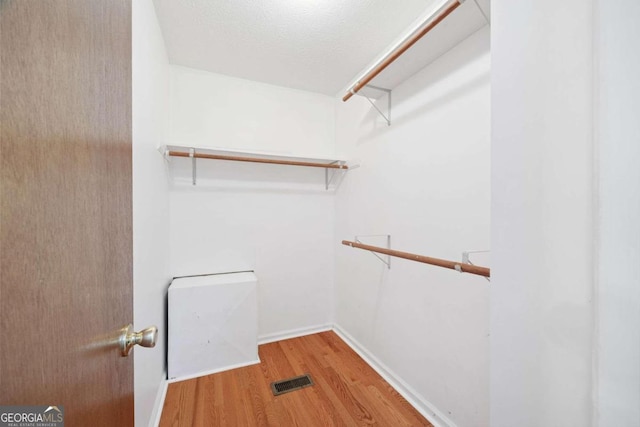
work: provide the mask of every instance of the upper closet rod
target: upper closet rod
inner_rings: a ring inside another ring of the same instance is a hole
[[[189,152],[171,151],[166,152],[167,156],[186,157],[191,157],[207,159],[224,160],[247,162],[273,164],[290,165],[297,166],[316,167],[328,169],[341,169],[345,170],[349,168],[344,162],[334,163],[328,163],[308,162],[298,161],[282,160],[247,157],[220,155],[200,153],[194,153],[192,156]]]
[[[343,240],[341,244],[353,247],[368,250],[374,252],[424,263],[451,269],[461,272],[469,273],[486,277],[490,277],[490,269],[485,267],[478,266],[457,262],[435,258],[405,252],[383,248],[345,240]]]
[[[415,31],[403,42],[384,58],[370,71],[366,74],[355,84],[351,88],[347,94],[341,99],[345,102],[366,85],[388,66],[425,35],[466,0],[450,0],[428,17],[419,28]]]

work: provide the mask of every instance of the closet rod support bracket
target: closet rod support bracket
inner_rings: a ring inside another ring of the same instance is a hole
[[[160,145],[157,149],[158,151],[163,157],[166,162],[169,163],[171,162],[170,150],[164,145]]]
[[[192,164],[192,185],[195,186],[196,184],[197,173],[196,170],[196,164],[195,149],[190,147],[189,152],[189,157],[191,158]]]
[[[354,236],[354,241],[357,243],[364,244],[358,237],[386,237],[386,249],[391,250],[391,235],[387,235],[366,235]],[[383,257],[372,251],[368,251],[372,254],[387,266],[387,270],[391,268],[391,255],[387,255]]]
[[[347,170],[344,166],[346,166],[346,161],[335,161],[330,163],[330,165],[338,164],[341,167],[337,169],[333,168],[330,173],[329,168],[325,168],[325,190],[329,190],[330,187],[333,182],[335,177],[340,176],[333,187],[337,189],[342,181]]]
[[[392,97],[392,90],[368,84],[363,87],[386,93],[387,101],[387,115],[376,105],[375,101],[366,95],[362,94],[358,92],[353,92],[353,93],[364,97],[380,115],[386,121],[388,126],[392,125],[391,124]]]
[[[462,251],[462,262],[463,264],[474,265],[472,261],[471,263],[470,256],[471,254],[480,253],[488,253],[491,251],[489,250],[470,250],[466,251]],[[486,280],[490,282],[490,278],[489,277],[485,277]],[[455,269],[461,272],[458,268]],[[455,266],[458,267],[460,266]]]

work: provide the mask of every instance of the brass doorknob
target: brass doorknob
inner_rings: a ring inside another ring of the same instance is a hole
[[[138,345],[145,347],[151,348],[155,346],[158,334],[158,330],[156,326],[149,327],[139,332],[134,332],[132,324],[129,324],[121,329],[121,332],[119,338],[119,346],[121,351],[121,355],[124,357],[128,356],[130,351],[133,346]]]

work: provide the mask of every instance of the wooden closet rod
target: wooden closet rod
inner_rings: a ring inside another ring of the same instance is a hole
[[[485,267],[478,266],[452,261],[429,257],[410,253],[373,246],[351,241],[343,240],[342,244],[352,247],[401,258],[437,266],[486,277],[490,277],[490,269]]]
[[[387,67],[444,19],[466,0],[452,0],[446,3],[425,21],[419,29],[415,32],[406,40],[379,62],[375,67],[361,78],[349,91],[342,99],[344,102],[350,99],[351,97],[365,86],[381,72]]]
[[[330,169],[348,169],[348,166],[344,164],[334,164],[311,162],[294,161],[286,160],[266,159],[250,157],[219,155],[200,153],[194,153],[193,157],[197,158],[221,160],[225,160],[245,162],[275,164],[299,166],[314,167]],[[188,158],[191,157],[190,152],[168,151],[166,155],[177,157],[184,157]]]

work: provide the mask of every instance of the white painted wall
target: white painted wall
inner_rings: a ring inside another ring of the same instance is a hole
[[[336,100],[336,131],[338,152],[351,159],[360,159],[362,166],[350,172],[336,195],[336,324],[410,387],[421,401],[422,409],[443,424],[466,426],[489,426],[489,283],[484,278],[395,258],[390,270],[370,253],[340,245],[342,239],[353,240],[354,235],[392,234],[391,248],[441,258],[459,260],[464,250],[489,248],[490,162],[490,76],[489,29],[485,27],[393,90],[392,124],[389,128],[363,98],[355,97],[347,103]],[[384,247],[385,238],[363,238],[363,242]],[[476,263],[488,265],[488,257],[478,257]]]
[[[588,426],[592,424],[593,312],[594,282],[593,251],[594,197],[592,72],[593,10],[591,1],[570,0],[563,2],[493,2],[492,7],[491,48],[492,146],[491,209],[492,271],[491,294],[491,425],[497,427],[526,426]]]
[[[171,142],[176,144],[212,147],[270,151],[276,154],[330,156],[334,155],[334,118],[332,97],[304,91],[285,88],[174,65],[171,69]]]
[[[192,187],[190,161],[186,159],[171,159],[171,272],[175,276],[246,270],[254,270],[258,278],[259,334],[263,339],[290,331],[331,324],[334,262],[334,195],[324,190],[324,169],[205,160],[198,160],[198,185]],[[334,151],[334,115],[333,98],[179,67],[172,67],[171,103],[171,143],[266,151],[299,155],[332,155]]]
[[[132,51],[133,133],[133,220],[134,326],[137,331],[154,324],[160,328],[157,345],[154,349],[137,348],[133,351],[135,375],[134,381],[135,401],[135,425],[142,426],[153,424],[156,414],[153,413],[155,401],[164,376],[166,355],[166,329],[165,298],[167,286],[170,280],[169,265],[169,193],[163,157],[155,150],[165,139],[167,134],[169,74],[167,57],[162,36],[157,22],[152,0],[137,0],[132,3]]]
[[[640,26],[640,3],[633,0],[597,0],[595,19],[596,30],[595,47],[597,57],[595,75],[597,84],[596,105],[597,123],[596,128],[599,205],[597,226],[599,246],[599,260],[597,296],[597,406],[597,425],[627,427],[640,425],[640,166],[640,81],[638,77],[640,73]]]

